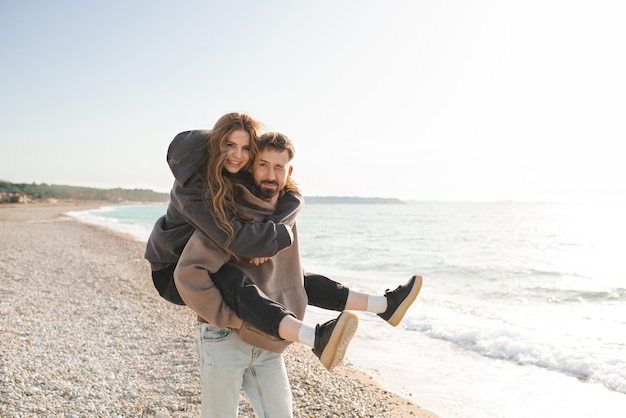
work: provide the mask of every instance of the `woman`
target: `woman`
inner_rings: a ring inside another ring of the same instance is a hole
[[[172,282],[173,273],[183,248],[195,230],[200,231],[217,245],[225,249],[234,257],[250,258],[253,263],[260,263],[291,245],[292,233],[287,221],[294,221],[304,202],[296,187],[287,191],[279,200],[274,214],[267,217],[265,222],[253,222],[251,217],[240,210],[234,200],[233,182],[239,183],[249,175],[249,168],[257,152],[257,142],[260,128],[258,123],[246,114],[229,113],[218,120],[212,131],[194,131],[178,134],[168,149],[168,161],[176,180],[171,193],[171,199],[166,215],[158,220],[148,242],[145,256],[151,263],[155,284],[162,295],[183,304]],[[247,278],[243,278],[239,286],[233,286],[233,277],[238,275],[230,269],[210,272],[217,289],[229,291],[222,294],[227,305],[215,304],[215,317],[223,324],[236,323],[237,315],[263,332],[277,338],[303,343],[313,348],[320,343],[320,338],[329,339],[329,335],[319,335],[336,326],[356,319],[348,314],[342,314],[338,319],[316,327],[305,324],[281,305],[267,299]],[[338,311],[357,310],[374,312],[396,327],[421,288],[421,276],[413,277],[407,284],[380,296],[351,291],[340,284],[318,274],[305,274],[304,284],[310,304]],[[342,360],[350,335],[344,335],[348,340],[340,347],[334,347],[330,354],[318,349],[314,351],[329,370]],[[248,315],[249,309],[237,309],[235,313],[227,307],[254,306],[268,315]]]

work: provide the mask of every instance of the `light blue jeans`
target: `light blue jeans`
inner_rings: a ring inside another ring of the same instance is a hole
[[[258,417],[263,418],[289,418],[293,417],[292,396],[283,356],[280,354],[261,349],[241,341],[237,333],[228,328],[220,329],[210,324],[199,323],[196,341],[200,361],[202,384],[202,393],[201,414],[202,418],[237,418],[241,387],[245,390]]]

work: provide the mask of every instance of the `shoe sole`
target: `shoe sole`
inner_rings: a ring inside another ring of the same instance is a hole
[[[358,326],[358,316],[352,312],[344,311],[339,317],[329,340],[320,358],[321,363],[330,371],[336,366],[343,361],[348,345],[355,334]]]
[[[398,307],[394,313],[387,322],[391,325],[395,327],[401,322],[405,315],[408,309],[415,300],[421,289],[423,280],[421,276],[416,275],[414,284],[409,294]]]

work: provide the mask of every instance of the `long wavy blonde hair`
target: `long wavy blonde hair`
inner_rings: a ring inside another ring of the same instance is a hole
[[[207,187],[207,199],[210,203],[217,226],[227,234],[226,245],[230,244],[234,236],[234,228],[230,222],[227,211],[246,222],[253,222],[252,218],[242,212],[238,209],[234,199],[232,180],[237,180],[247,175],[250,168],[258,152],[257,144],[260,131],[260,124],[248,115],[239,113],[228,113],[218,120],[210,134],[207,144],[208,157],[204,164],[203,170]],[[246,131],[250,136],[250,159],[247,165],[236,174],[232,174],[223,169],[228,150],[227,145],[228,137],[236,130]]]

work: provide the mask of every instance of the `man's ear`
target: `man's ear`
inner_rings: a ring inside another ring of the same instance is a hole
[[[291,176],[293,170],[293,166],[290,165],[288,171],[288,177]]]

